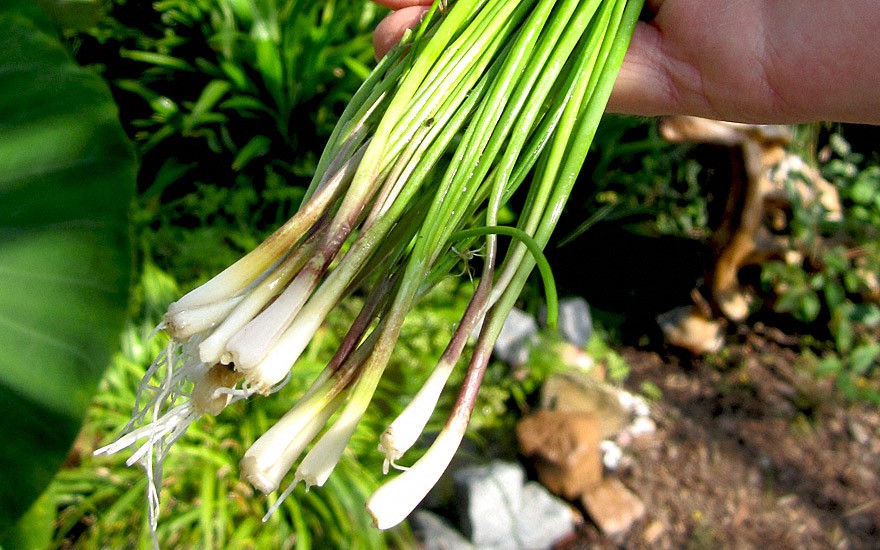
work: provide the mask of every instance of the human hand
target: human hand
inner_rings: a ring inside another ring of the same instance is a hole
[[[880,5],[873,0],[647,0],[653,18],[637,27],[607,107],[612,112],[649,116],[683,114],[723,120],[760,123],[794,123],[820,120],[880,124]],[[375,52],[380,58],[399,40],[405,30],[417,24],[432,0],[374,0],[395,11],[379,24],[374,35]]]
[[[377,58],[382,58],[401,38],[406,30],[417,25],[432,4],[432,0],[373,0],[377,3],[394,11],[381,21],[374,32],[373,39],[374,50]]]

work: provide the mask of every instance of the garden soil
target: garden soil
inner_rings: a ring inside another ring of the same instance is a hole
[[[612,541],[586,520],[575,537],[559,544],[559,550],[587,548],[794,549],[809,548],[880,549],[880,414],[876,406],[844,404],[830,381],[819,381],[798,371],[797,340],[774,329],[759,327],[733,336],[721,363],[629,348],[622,353],[633,369],[626,386],[637,393],[646,381],[660,389],[660,396],[651,406],[658,428],[655,434],[641,438],[628,449],[629,463],[615,475],[639,496],[646,506],[646,514],[620,539]]]

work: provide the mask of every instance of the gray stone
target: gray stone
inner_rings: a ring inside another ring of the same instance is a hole
[[[494,462],[488,465],[465,468],[455,473],[454,479],[462,531],[478,548],[511,549],[517,548],[513,538],[522,501],[523,484],[525,479],[525,472],[519,464],[500,462]]]
[[[455,484],[463,533],[470,538],[473,547],[482,550],[545,550],[561,539],[572,534],[575,528],[575,516],[570,506],[564,501],[552,495],[547,489],[537,482],[525,483],[525,472],[518,463],[494,462],[488,465],[465,468],[455,473]]]
[[[575,529],[575,517],[571,508],[566,502],[554,496],[538,482],[527,482],[523,488],[523,502],[516,526],[516,540],[518,549],[527,550],[542,550],[551,548],[558,541],[573,534]]]
[[[410,522],[423,550],[471,550],[475,548],[462,534],[450,525],[444,518],[428,510],[418,509],[410,517]]]
[[[496,357],[510,365],[517,366],[523,365],[528,358],[530,347],[538,332],[538,326],[536,320],[530,315],[520,310],[514,308],[510,313],[503,326],[495,345],[493,352]]]
[[[593,331],[592,319],[588,303],[582,297],[570,297],[559,300],[558,305],[558,328],[561,335],[565,340],[580,348],[584,348],[592,335]],[[541,318],[546,320],[546,309]]]

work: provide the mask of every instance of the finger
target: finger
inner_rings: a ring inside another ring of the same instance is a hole
[[[656,28],[640,22],[636,27],[607,106],[608,111],[618,113],[648,116],[678,114],[681,109],[668,68],[668,59],[663,55],[662,36]]]
[[[403,8],[390,14],[378,24],[373,36],[373,42],[375,54],[378,59],[382,58],[391,48],[399,42],[405,31],[417,25],[429,8],[423,5],[415,5]]]

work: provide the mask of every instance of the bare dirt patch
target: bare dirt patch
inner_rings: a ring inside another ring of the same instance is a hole
[[[644,500],[648,513],[620,540],[610,540],[587,522],[576,538],[560,546],[567,550],[579,548],[820,548],[864,549],[880,547],[880,414],[874,406],[845,404],[834,394],[830,382],[819,382],[799,371],[796,342],[776,330],[760,328],[733,336],[722,365],[630,348],[623,352],[633,371],[626,385],[636,392],[644,381],[656,384],[663,396],[652,405],[658,429],[655,435],[638,440],[630,450],[631,464],[617,476]]]

